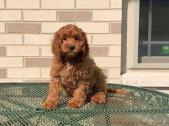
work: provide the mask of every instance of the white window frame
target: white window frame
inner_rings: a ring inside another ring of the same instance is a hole
[[[141,69],[148,68],[153,69],[151,68],[158,69],[164,69],[169,68],[169,63],[138,63],[138,47],[139,31],[139,18],[140,0],[128,0],[128,8],[127,25],[127,68],[130,69]]]
[[[134,86],[153,87],[169,87],[169,68],[169,63],[138,63],[138,47],[139,21],[139,8],[140,0],[128,0],[127,23],[127,53],[126,62],[127,60],[126,67],[126,73],[122,74],[121,79],[122,84],[130,85]]]

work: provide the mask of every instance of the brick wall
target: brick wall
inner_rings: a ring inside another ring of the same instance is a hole
[[[49,73],[52,55],[50,47],[54,32],[56,31],[62,26],[70,23],[75,24],[82,28],[87,34],[90,46],[91,52],[91,56],[93,56],[97,64],[103,69],[105,73],[108,77],[108,82],[119,83],[120,74],[121,54],[121,30],[122,8],[122,0],[0,0],[0,82],[43,82],[49,80]]]

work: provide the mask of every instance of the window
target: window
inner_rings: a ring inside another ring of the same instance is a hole
[[[130,63],[129,67],[140,68],[138,67],[145,68],[169,68],[169,0],[129,0],[129,4],[130,4],[128,11],[128,42],[131,44],[128,44],[128,49],[129,49],[128,53],[130,56],[129,63]]]

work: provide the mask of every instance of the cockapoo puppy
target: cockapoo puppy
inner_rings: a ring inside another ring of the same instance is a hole
[[[74,25],[70,24],[65,26],[64,26],[56,32],[55,37],[52,44],[52,51],[54,55],[52,63],[52,67],[50,72],[51,80],[50,84],[49,85],[49,92],[46,100],[43,104],[43,107],[47,109],[52,109],[58,106],[59,100],[59,92],[60,86],[64,89],[70,98],[71,98],[68,103],[68,106],[72,108],[78,108],[83,106],[89,97],[93,102],[101,104],[106,102],[106,95],[108,91],[106,87],[106,77],[103,73],[101,69],[97,67],[94,61],[89,55],[89,48],[86,35],[80,28]],[[118,90],[114,91],[115,92]]]

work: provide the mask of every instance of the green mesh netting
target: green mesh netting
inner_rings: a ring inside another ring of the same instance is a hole
[[[60,105],[57,109],[49,111],[45,110],[41,108],[41,104],[46,96],[48,91],[48,85],[43,83],[44,84],[35,83],[37,84],[23,83],[24,84],[16,83],[5,83],[0,85],[0,126],[169,126],[169,95],[141,88],[127,86],[114,84],[108,84],[109,87],[114,89],[118,88],[119,89],[121,88],[129,90],[129,94],[125,95],[115,95],[109,94],[108,102],[106,104],[102,105],[91,103],[86,104],[85,106],[79,109],[71,109],[67,107],[67,102],[68,98],[62,97]]]

